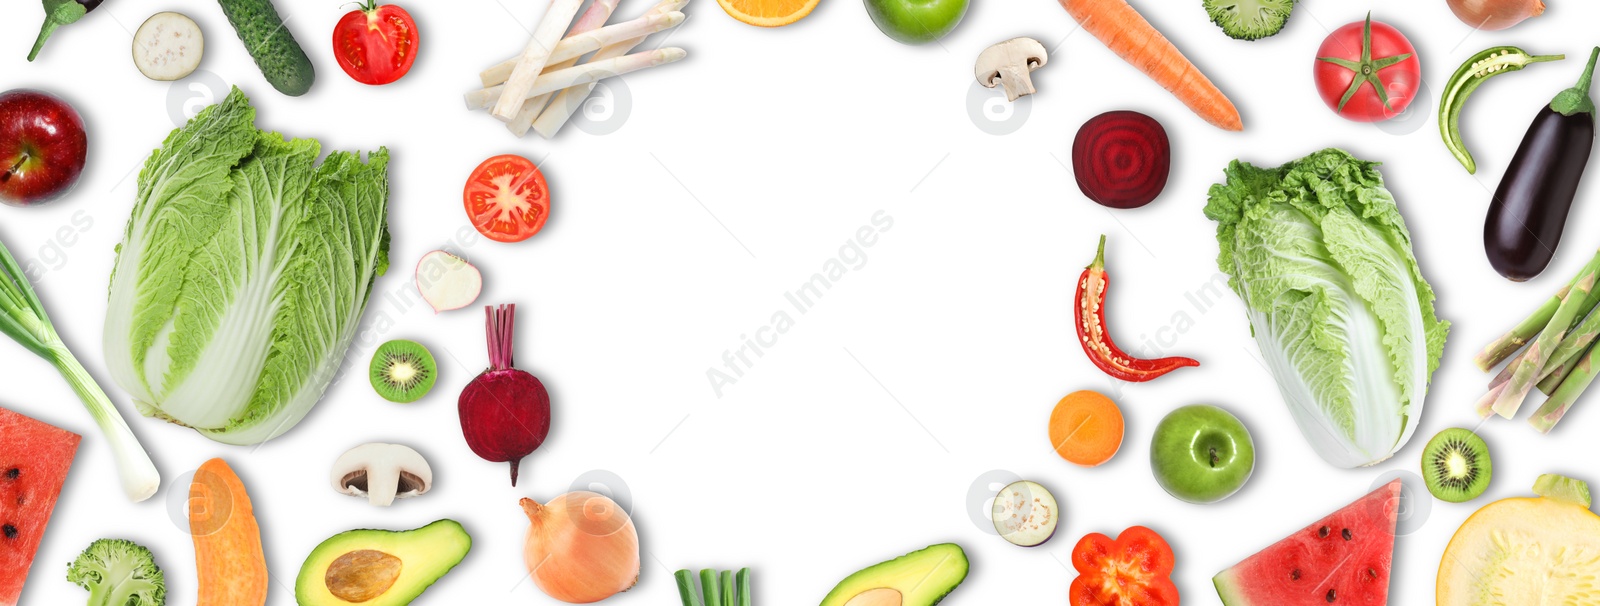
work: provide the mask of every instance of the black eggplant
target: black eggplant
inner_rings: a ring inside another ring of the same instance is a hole
[[[43,0],[46,17],[35,43],[28,56],[28,61],[34,60],[51,34],[60,26],[76,22],[86,14],[99,6],[104,0]]]
[[[1596,48],[1577,85],[1560,93],[1534,119],[1494,194],[1484,227],[1484,244],[1489,261],[1499,274],[1514,281],[1525,281],[1541,273],[1553,257],[1591,152],[1596,134],[1595,105],[1589,95],[1590,84],[1600,51]]]

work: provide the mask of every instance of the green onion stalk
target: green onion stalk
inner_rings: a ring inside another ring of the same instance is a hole
[[[160,484],[159,474],[149,456],[106,394],[61,340],[25,274],[4,244],[0,241],[0,331],[30,351],[48,361],[58,369],[82,401],[111,445],[124,491],[133,502],[140,502],[154,495]]]

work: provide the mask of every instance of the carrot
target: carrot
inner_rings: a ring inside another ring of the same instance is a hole
[[[1119,449],[1124,436],[1124,420],[1119,408],[1108,397],[1093,391],[1084,390],[1070,393],[1057,404],[1050,417],[1049,430],[1051,442],[1058,455],[1070,462],[1087,467],[1093,467],[1104,463],[1113,457]]]
[[[195,474],[189,493],[190,529],[195,546],[199,589],[198,604],[206,606],[261,606],[265,604],[268,588],[268,573],[259,530],[248,495],[242,482],[224,460],[216,457],[202,464]]]
[[[1175,96],[1193,111],[1208,122],[1224,130],[1239,131],[1243,129],[1241,117],[1232,102],[1164,36],[1152,26],[1125,0],[1058,0],[1064,9],[1089,32],[1125,61],[1142,71]]]

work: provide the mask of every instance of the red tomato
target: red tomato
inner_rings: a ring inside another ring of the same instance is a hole
[[[1073,606],[1179,606],[1178,589],[1170,578],[1176,562],[1171,548],[1157,533],[1145,527],[1135,526],[1127,529],[1115,540],[1098,533],[1089,534],[1082,538],[1072,551],[1072,563],[1079,575],[1072,581],[1069,591],[1069,603]]]
[[[395,5],[377,5],[376,0],[366,0],[366,4],[359,9],[345,14],[336,25],[333,34],[334,53],[341,68],[356,81],[371,85],[381,85],[396,81],[407,73],[415,61],[419,38],[415,22],[407,10]]]
[[[550,209],[549,190],[544,176],[532,162],[520,156],[507,154],[488,158],[473,171],[464,189],[464,203],[467,214],[479,232],[489,239],[501,242],[520,242],[539,232],[546,222]]]
[[[1348,24],[1336,30],[1326,38],[1319,49],[1314,67],[1314,76],[1319,93],[1328,107],[1346,119],[1361,122],[1375,122],[1390,119],[1405,111],[1414,98],[1421,81],[1419,60],[1415,48],[1401,32],[1385,23],[1373,23],[1369,14],[1366,21]]]

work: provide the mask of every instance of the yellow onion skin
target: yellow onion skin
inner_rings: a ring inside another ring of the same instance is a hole
[[[1460,20],[1475,28],[1485,30],[1502,30],[1513,26],[1528,18],[1541,15],[1546,10],[1542,0],[1448,0],[1449,7]]]
[[[544,506],[526,497],[520,502],[530,521],[524,548],[525,563],[537,587],[550,597],[567,603],[586,604],[600,601],[630,588],[637,582],[640,569],[640,552],[637,531],[627,512],[607,496],[587,491],[575,491],[557,497]]]

